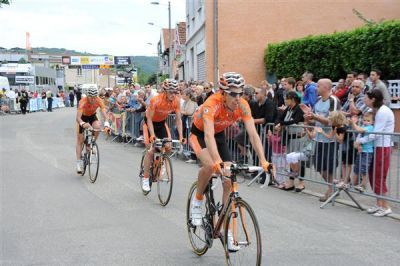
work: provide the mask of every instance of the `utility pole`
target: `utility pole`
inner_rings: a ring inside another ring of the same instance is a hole
[[[172,55],[172,36],[171,19],[171,8],[170,1],[168,1],[168,5],[169,21],[169,78],[172,79],[172,64],[173,60]]]

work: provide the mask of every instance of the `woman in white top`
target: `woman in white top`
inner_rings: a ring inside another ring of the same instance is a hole
[[[187,137],[189,128],[190,130],[190,126],[188,123],[188,117],[192,116],[198,106],[196,102],[195,103],[195,98],[190,89],[185,89],[182,94],[183,103],[182,106],[181,110],[183,127],[183,133],[185,138]]]
[[[372,108],[375,113],[374,132],[378,132],[381,134],[370,134],[363,137],[358,140],[355,145],[366,143],[370,141],[374,141],[374,145],[375,151],[374,156],[374,160],[369,171],[369,176],[370,184],[375,194],[379,196],[386,196],[388,191],[386,183],[386,180],[390,165],[390,158],[392,142],[390,133],[394,132],[395,121],[393,113],[391,109],[383,104],[384,98],[382,92],[376,89],[368,91],[364,98],[364,102],[368,107]],[[367,212],[378,217],[386,216],[392,212],[386,199],[377,198],[377,206],[368,209]]]

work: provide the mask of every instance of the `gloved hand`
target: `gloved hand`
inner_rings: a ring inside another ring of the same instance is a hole
[[[182,145],[186,144],[187,141],[186,138],[182,138],[180,141],[180,142]]]
[[[105,129],[106,128],[110,128],[110,125],[108,121],[105,121],[104,124]]]
[[[156,138],[153,134],[152,137],[151,135],[149,139],[150,143],[154,143],[156,139]]]
[[[223,174],[221,166],[222,161],[218,161],[220,162],[216,162],[213,166],[213,172],[217,174],[221,174],[221,175]]]
[[[267,172],[269,172],[271,168],[270,169],[271,164],[269,162],[265,161],[263,161],[262,163],[261,161],[261,166],[262,166],[264,171]]]

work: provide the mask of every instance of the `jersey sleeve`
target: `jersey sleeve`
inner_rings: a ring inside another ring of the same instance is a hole
[[[241,112],[241,117],[242,121],[247,121],[251,119],[252,119],[251,110],[249,105],[247,101],[243,99],[242,98],[239,104],[239,105]]]
[[[85,97],[83,98],[79,101],[78,110],[79,112],[83,112],[84,108],[84,106],[86,103],[87,98]]]
[[[155,111],[156,107],[156,100],[157,96],[155,97],[153,97],[150,101],[149,105],[147,109],[150,111]]]
[[[210,121],[214,121],[214,119],[216,111],[216,107],[214,102],[212,101],[206,101],[201,107],[200,112],[201,110],[201,115],[203,119],[206,119]]]
[[[99,107],[102,111],[106,111],[106,107],[102,99],[98,97],[97,100]]]

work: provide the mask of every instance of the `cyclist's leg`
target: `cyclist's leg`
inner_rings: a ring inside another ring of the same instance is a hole
[[[199,171],[198,176],[198,182],[196,196],[196,200],[202,200],[205,189],[210,179],[213,172],[213,167],[214,163],[211,158],[210,154],[205,144],[203,136],[198,136],[195,134],[191,133],[189,139],[190,137],[190,144],[197,157],[200,161],[202,166]]]
[[[83,129],[77,122],[76,124],[77,128],[76,129],[77,136],[76,149],[76,158],[77,160],[81,160],[81,153],[82,145],[84,141],[83,133]]]
[[[163,132],[163,135],[166,135],[167,138],[171,139],[171,135],[170,130],[166,122],[165,124],[164,122],[164,126],[165,132]],[[172,143],[167,143],[165,146],[166,152],[169,153],[172,149]]]
[[[96,118],[91,124],[91,125],[96,131],[95,130],[94,134],[96,141],[98,137],[100,132],[98,131],[101,130],[101,124],[99,120],[97,120],[97,116]]]
[[[146,146],[148,150],[145,156],[144,165],[144,178],[147,179],[149,178],[150,165],[152,164],[154,149],[148,149],[150,145],[149,135],[148,128],[146,123],[143,124],[143,129],[144,141]]]
[[[225,135],[224,132],[221,132],[217,134],[216,133],[215,138],[219,154],[224,163],[229,163],[233,160],[230,153],[229,148],[225,139]],[[231,191],[231,183],[230,179],[224,179],[223,186],[223,192],[222,201],[224,204],[226,203],[228,198]]]

